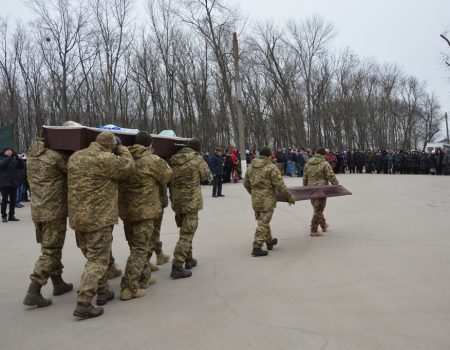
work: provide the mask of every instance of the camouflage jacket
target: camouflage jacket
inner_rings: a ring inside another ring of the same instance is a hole
[[[148,148],[141,145],[133,145],[128,148],[135,161],[135,168],[127,178],[119,183],[119,216],[123,221],[136,222],[146,220],[152,220],[158,218],[162,213],[162,205],[160,195],[160,188],[168,183],[172,175],[172,171],[165,161],[151,152]]]
[[[170,188],[170,196],[172,208],[176,213],[184,213],[197,212],[203,208],[203,200],[201,190],[201,182],[205,181],[209,177],[210,173],[209,167],[200,154],[189,148],[184,148],[170,158],[170,164],[173,170],[173,177]]]
[[[327,185],[330,183],[334,185],[338,185],[339,183],[335,176],[331,166],[327,161],[324,156],[316,154],[310,159],[306,165],[304,170],[303,181],[303,186],[314,185]]]
[[[255,211],[272,211],[276,206],[276,191],[280,191],[284,196],[288,197],[289,193],[285,185],[280,172],[276,165],[268,158],[261,155],[259,158],[253,160],[245,175],[244,186],[251,195],[252,201],[252,206]]]
[[[134,168],[134,162],[130,153],[126,147],[122,146],[118,147],[119,156],[109,151],[96,142],[92,142],[88,148],[79,151],[75,153],[69,158],[68,165],[68,199],[69,219],[70,227],[75,230],[89,232],[96,231],[104,227],[118,223],[118,181],[129,175]]]
[[[45,222],[67,217],[68,212],[67,205],[67,156],[61,152],[45,148],[44,142],[44,138],[39,138],[32,143],[28,151],[27,170],[27,176],[32,194],[31,201],[31,211],[33,220],[37,222]]]

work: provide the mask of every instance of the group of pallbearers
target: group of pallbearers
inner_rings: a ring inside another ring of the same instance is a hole
[[[96,305],[104,305],[114,298],[114,292],[108,288],[108,268],[113,262],[111,250],[113,226],[118,223],[118,217],[122,218],[130,252],[121,284],[120,299],[127,300],[144,296],[146,288],[154,282],[150,258],[155,250],[163,257],[159,235],[164,209],[168,204],[167,185],[170,181],[170,198],[179,232],[179,239],[174,250],[171,273],[173,279],[190,277],[197,261],[192,254],[192,241],[198,225],[198,213],[203,207],[201,185],[210,175],[209,167],[199,154],[201,146],[197,139],[192,139],[177,153],[170,158],[169,164],[152,152],[152,136],[146,132],[139,132],[136,136],[134,145],[125,148],[113,132],[102,132],[88,147],[74,153],[69,157],[63,152],[46,148],[44,139],[40,138],[33,143],[28,153],[28,177],[32,193],[31,208],[36,231],[37,242],[41,244],[41,254],[30,277],[31,283],[24,300],[26,306],[48,307],[52,302],[41,295],[41,288],[50,278],[53,284],[53,295],[60,295],[71,291],[74,286],[61,278],[63,267],[61,261],[68,216],[70,226],[75,232],[77,245],[87,259],[79,285],[77,303],[73,315],[82,318],[98,317],[103,313],[103,307],[93,307],[92,301],[96,295]],[[292,205],[296,202],[285,185],[278,169],[269,159],[271,152],[269,148],[263,148],[258,159],[253,161],[246,174],[244,185],[251,196],[258,226],[255,233],[252,256],[263,256],[268,254],[262,248],[265,243],[270,251],[278,241],[271,235],[270,222],[276,203],[276,191],[280,191]],[[338,184],[335,176],[320,149],[305,170],[304,184]],[[320,235],[317,230],[320,225],[325,232],[327,227],[323,214],[326,199],[312,203],[315,211],[311,226],[311,236]]]
[[[161,250],[159,235],[164,207],[168,205],[166,184],[171,181],[171,202],[180,231],[180,237],[174,251],[171,275],[173,279],[189,277],[196,261],[192,256],[192,240],[197,228],[198,214],[203,205],[200,185],[209,175],[209,168],[199,153],[201,144],[194,138],[170,160],[171,166],[151,151],[152,136],[145,132],[139,132],[136,136],[134,145],[126,148],[112,132],[102,132],[88,147],[74,153],[68,158],[65,153],[46,148],[44,139],[36,139],[29,151],[28,177],[33,195],[31,200],[32,216],[36,229],[37,242],[42,244],[41,255],[35,265],[30,285],[24,300],[25,305],[43,307],[51,304],[51,300],[42,296],[41,289],[50,277],[53,283],[53,295],[60,295],[73,290],[72,284],[64,282],[61,276],[63,267],[61,260],[68,215],[70,227],[75,230],[77,245],[87,259],[78,290],[78,298],[74,316],[84,318],[96,317],[103,313],[103,308],[93,306],[92,301],[97,294],[96,305],[104,305],[115,297],[108,286],[108,268],[112,260],[111,248],[113,226],[118,223],[118,216],[122,219],[130,251],[121,285],[120,299],[125,300],[145,296],[145,290],[152,282],[150,258],[154,250]]]

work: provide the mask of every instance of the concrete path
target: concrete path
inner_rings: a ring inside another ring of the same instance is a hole
[[[272,232],[281,242],[268,257],[254,258],[250,256],[255,223],[249,197],[241,184],[224,186],[225,198],[211,198],[210,187],[204,187],[205,209],[201,212],[199,229],[194,241],[194,252],[199,262],[190,279],[172,281],[169,277],[170,264],[164,265],[156,275],[159,282],[149,288],[147,297],[124,302],[117,299],[105,306],[105,313],[101,318],[79,321],[72,316],[76,298],[76,292],[53,298],[53,306],[40,309],[27,309],[22,303],[34,263],[39,253],[28,205],[16,212],[21,222],[0,224],[0,253],[2,268],[0,272],[0,350],[27,349],[166,349],[213,349],[398,350],[450,350],[450,177],[363,175],[338,175],[339,180],[355,195],[330,199],[325,213],[332,230],[323,237],[313,238],[308,236],[312,208],[308,202],[299,202],[293,207],[279,203],[272,222]],[[68,231],[63,257],[65,279],[77,287],[85,260],[75,244],[73,231]],[[162,236],[165,250],[171,253],[178,237],[173,213],[169,208],[164,219]],[[128,252],[122,226],[115,226],[113,252],[120,266],[124,267]],[[118,296],[120,279],[114,279],[110,285]],[[301,179],[287,178],[288,186],[299,185]],[[43,287],[44,296],[51,296],[51,286]]]

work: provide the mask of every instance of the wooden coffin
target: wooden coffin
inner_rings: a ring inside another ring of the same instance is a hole
[[[288,189],[296,201],[333,197],[349,195],[353,194],[341,185],[327,185],[325,186],[311,186],[289,187]],[[277,201],[283,202],[287,202],[287,199],[279,193],[277,193]]]
[[[153,139],[153,142],[152,146],[154,153],[163,158],[169,158],[183,148],[190,139],[188,138],[169,137],[158,135],[152,135]]]
[[[57,150],[72,151],[76,151],[88,147],[91,142],[95,140],[99,133],[106,131],[113,131],[121,140],[124,146],[130,146],[134,144],[137,131],[133,132],[116,130],[106,130],[98,128],[80,127],[45,126],[44,126],[43,131],[46,147]],[[188,138],[169,137],[157,135],[152,135],[153,139],[153,145],[154,153],[163,158],[169,158],[183,148],[190,139]]]
[[[43,126],[43,131],[46,147],[52,149],[70,151],[76,151],[88,147],[91,142],[95,140],[99,133],[106,130],[101,129],[84,127],[85,126],[77,127],[47,126]],[[135,134],[121,132],[119,131],[114,131],[115,134],[121,139],[123,144],[127,146],[134,144]]]

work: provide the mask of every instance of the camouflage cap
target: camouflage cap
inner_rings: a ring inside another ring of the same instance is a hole
[[[200,141],[198,139],[194,138],[192,139],[191,139],[187,142],[186,147],[192,148],[194,150],[198,152],[200,152],[201,146]]]
[[[102,132],[97,136],[96,141],[98,143],[106,148],[114,148],[116,145],[116,141],[114,133],[109,131],[105,131],[107,132]]]
[[[145,147],[149,147],[152,143],[153,141],[152,136],[148,133],[144,131],[140,131],[137,135],[136,133],[135,142],[135,144],[137,144],[141,145]]]
[[[272,153],[270,149],[271,148],[266,147],[262,147],[264,148],[261,148],[260,152],[259,152],[261,156],[270,157]]]

